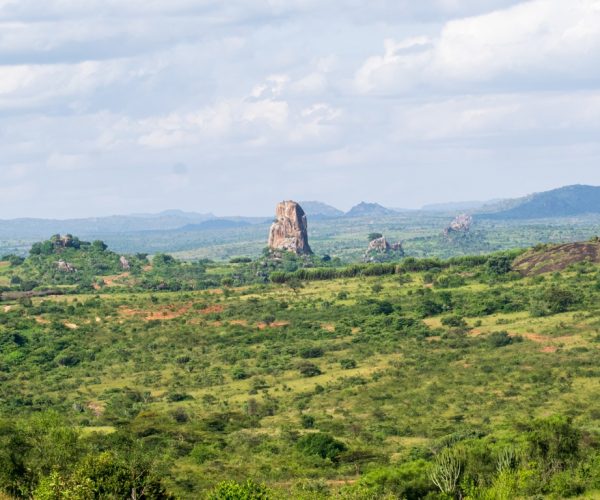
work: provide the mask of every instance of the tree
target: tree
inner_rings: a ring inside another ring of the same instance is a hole
[[[327,433],[309,433],[298,440],[297,447],[299,450],[308,455],[317,455],[324,459],[329,459],[334,462],[338,461],[341,453],[347,450],[347,448],[345,444],[337,440]]]
[[[500,276],[509,273],[512,269],[512,265],[513,259],[511,256],[503,255],[492,255],[488,260],[486,264],[486,269],[488,274],[492,276]]]
[[[376,232],[372,232],[368,234],[368,241],[371,242],[375,240],[383,237],[383,234]]]
[[[96,240],[92,242],[92,249],[97,250],[95,251],[103,252],[107,250],[109,248],[108,247],[103,241],[99,240]]]

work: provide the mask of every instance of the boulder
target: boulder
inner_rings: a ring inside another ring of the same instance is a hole
[[[370,242],[364,257],[365,262],[382,262],[388,260],[393,260],[404,256],[404,251],[402,245],[402,243],[398,242],[390,244],[384,236],[375,239]]]
[[[277,205],[275,220],[270,229],[268,244],[269,249],[276,250],[290,251],[298,255],[313,254],[308,242],[307,223],[307,218],[301,206],[297,203],[293,201],[283,201]]]
[[[124,271],[130,270],[130,264],[128,260],[125,256],[121,256],[120,258],[120,262],[121,266]]]
[[[444,235],[448,236],[452,233],[468,233],[473,223],[473,217],[467,214],[461,214],[456,217],[444,231]]]

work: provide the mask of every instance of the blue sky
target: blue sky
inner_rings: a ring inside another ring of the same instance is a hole
[[[391,207],[416,208],[426,203],[516,196],[573,183],[600,183],[600,0],[241,0],[0,0],[0,219],[24,216],[65,217],[156,211],[173,208],[221,214],[265,215],[282,199],[321,200],[345,209],[362,200],[375,201]]]

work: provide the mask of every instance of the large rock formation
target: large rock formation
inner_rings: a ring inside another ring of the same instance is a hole
[[[467,214],[461,214],[454,219],[447,228],[444,229],[444,233],[447,237],[452,233],[461,233],[465,234],[469,232],[473,223],[473,217]]]
[[[291,201],[283,201],[276,206],[276,218],[270,229],[268,245],[271,250],[281,250],[294,252],[299,255],[304,254],[313,254],[308,242],[307,225],[307,219],[305,213],[298,203]]]
[[[370,242],[364,257],[365,262],[383,262],[392,260],[396,260],[404,256],[404,251],[401,242],[390,244],[384,236],[374,239]]]

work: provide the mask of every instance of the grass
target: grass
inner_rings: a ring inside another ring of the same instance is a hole
[[[600,293],[594,286],[600,270],[595,268],[583,277],[570,271],[541,282],[532,278],[490,279],[479,270],[467,276],[465,284],[448,290],[424,284],[424,273],[410,273],[410,282],[400,282],[398,276],[343,279],[303,283],[298,289],[274,285],[182,292],[84,294],[33,299],[32,305],[16,303],[1,314],[0,333],[6,341],[0,351],[1,378],[0,411],[5,415],[23,415],[53,407],[88,436],[127,432],[155,449],[165,467],[169,487],[183,498],[195,498],[222,479],[253,477],[281,490],[302,478],[329,481],[327,488],[333,492],[356,480],[356,466],[364,473],[431,453],[441,438],[473,431],[497,440],[511,439],[516,424],[556,413],[570,415],[581,428],[600,433],[600,370],[596,369],[599,324],[597,304]],[[299,436],[317,430],[335,436],[351,449],[369,453],[359,465],[352,462],[337,463],[299,455],[294,444]],[[533,318],[528,309],[529,299],[552,279],[561,286],[575,290],[584,300],[563,313]],[[513,312],[465,313],[503,294],[510,297]],[[490,344],[490,334],[505,331],[524,340],[500,348]],[[421,303],[426,300],[447,301],[447,310],[423,317]],[[465,328],[445,326],[448,315],[464,316]],[[309,362],[322,373],[305,377],[299,369]],[[394,311],[381,314],[372,304],[391,303]],[[10,334],[18,330],[27,340],[13,346]],[[176,317],[161,315],[165,311],[177,311]],[[356,363],[344,369],[343,360]],[[306,428],[307,416],[314,421]]]

